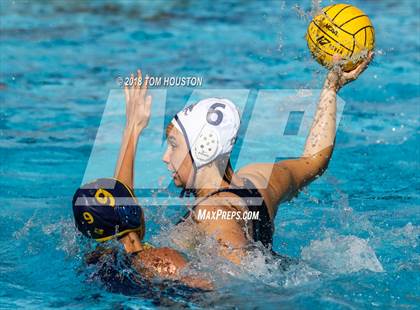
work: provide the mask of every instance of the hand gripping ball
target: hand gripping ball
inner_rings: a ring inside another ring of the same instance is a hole
[[[362,11],[354,6],[347,4],[335,4],[323,8],[319,14],[313,18],[307,29],[306,38],[309,48],[313,56],[319,63],[328,68],[332,67],[334,54],[338,54],[342,57],[343,67],[343,71],[350,71],[356,67],[367,53],[374,49],[375,39],[374,28],[368,16]]]

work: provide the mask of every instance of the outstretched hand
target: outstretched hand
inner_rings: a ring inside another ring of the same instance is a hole
[[[131,74],[130,81],[133,81],[133,85],[127,85],[127,82],[124,86],[126,106],[126,129],[133,129],[137,132],[139,132],[145,128],[148,124],[150,118],[151,110],[152,97],[149,95],[146,96],[148,84],[148,76],[142,81],[142,75],[141,70],[137,70],[137,79],[135,79],[133,74]]]
[[[344,72],[339,64],[341,57],[337,54],[333,56],[334,65],[330,72],[328,73],[326,82],[329,88],[333,88],[338,91],[341,87],[352,81],[356,80],[362,72],[366,69],[373,58],[374,54],[372,51],[369,51],[366,57],[356,68],[349,72]]]

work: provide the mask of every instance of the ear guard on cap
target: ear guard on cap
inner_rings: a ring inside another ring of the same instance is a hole
[[[75,222],[76,226],[81,233],[87,237],[92,238],[100,242],[106,241],[116,237],[120,237],[129,232],[135,231],[140,232],[140,237],[143,238],[145,229],[144,218],[143,212],[131,190],[118,180],[109,178],[102,178],[84,185],[75,192],[72,203]]]

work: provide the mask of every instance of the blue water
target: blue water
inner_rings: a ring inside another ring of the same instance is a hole
[[[228,269],[204,261],[207,270],[215,269],[216,292],[201,294],[200,298],[161,296],[129,296],[105,291],[99,282],[90,279],[81,257],[94,245],[79,237],[73,226],[70,201],[74,190],[81,184],[110,90],[117,88],[115,79],[139,67],[156,75],[173,76],[203,76],[205,88],[250,88],[254,89],[293,88],[320,88],[325,72],[310,56],[304,38],[312,3],[308,1],[224,1],[219,3],[200,1],[109,2],[21,1],[2,0],[0,4],[0,104],[1,155],[0,178],[0,308],[138,308],[173,305],[177,306],[208,307],[333,309],[376,308],[418,308],[420,303],[419,135],[419,3],[415,1],[352,1],[370,16],[376,30],[377,53],[374,62],[357,81],[345,87],[340,95],[346,102],[337,135],[335,152],[327,172],[290,203],[281,206],[276,219],[274,250],[301,259],[299,266],[284,273],[265,265],[259,257],[237,272],[227,273]],[[177,101],[157,109],[168,118],[186,103]],[[161,230],[157,220],[148,224],[148,238],[163,242],[158,236]],[[160,154],[149,154],[150,167],[160,165]],[[331,2],[323,0],[321,7]],[[270,149],[268,138],[264,145]]]

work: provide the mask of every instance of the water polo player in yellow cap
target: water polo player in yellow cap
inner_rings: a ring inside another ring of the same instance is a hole
[[[372,52],[367,57],[357,68],[350,72],[344,72],[336,68],[329,72],[325,81],[314,118],[301,158],[273,163],[257,163],[248,165],[234,172],[229,161],[229,156],[237,136],[240,123],[238,110],[232,102],[226,99],[212,98],[202,100],[178,113],[167,127],[167,148],[163,156],[163,161],[171,172],[175,185],[194,192],[196,196],[195,204],[177,225],[177,232],[185,232],[185,240],[174,239],[178,246],[190,247],[197,243],[202,235],[214,238],[217,242],[219,255],[239,265],[251,243],[259,242],[270,250],[274,229],[273,223],[280,203],[291,199],[302,188],[324,172],[332,155],[336,131],[336,94],[345,84],[356,79],[366,68],[371,60]],[[138,140],[149,121],[152,101],[151,95],[147,95],[147,78],[143,84],[125,88],[126,106],[126,123],[120,152],[115,172],[115,178],[129,188],[133,189],[134,162]],[[167,267],[176,271],[185,267],[186,262],[178,252],[167,249],[162,250],[156,249],[152,257],[164,259]],[[144,248],[141,242],[142,233],[134,230],[124,234],[120,239],[128,253],[141,253]],[[223,217],[197,218],[200,212],[210,214],[234,214],[239,216]],[[244,220],[241,214],[250,211],[258,212],[258,217],[251,220]],[[191,237],[191,225],[198,234]],[[143,78],[138,70],[138,81]]]

